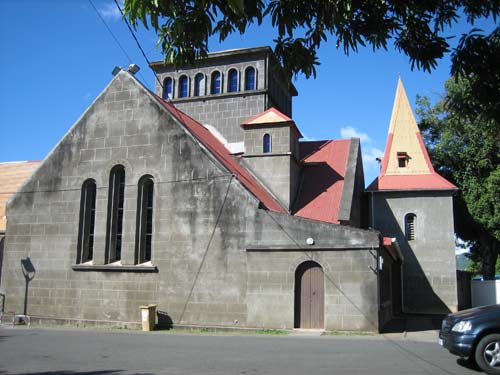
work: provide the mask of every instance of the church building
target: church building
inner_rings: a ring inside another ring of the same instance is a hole
[[[157,304],[158,323],[169,321],[175,326],[378,331],[396,315],[406,312],[444,313],[456,309],[456,293],[451,196],[456,188],[434,172],[400,81],[398,88],[380,177],[365,190],[359,139],[312,141],[301,141],[302,133],[293,119],[292,100],[299,93],[282,74],[270,47],[259,47],[212,53],[196,65],[179,70],[159,62],[151,63],[160,80],[152,92],[125,69],[120,70],[7,204],[7,224],[1,284],[6,293],[6,311],[21,312],[25,303],[32,320],[45,320],[84,325],[134,326],[140,324],[140,305]],[[25,301],[25,281],[20,263],[30,263],[35,272]]]

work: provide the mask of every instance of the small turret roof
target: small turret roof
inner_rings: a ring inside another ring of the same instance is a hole
[[[303,137],[300,131],[293,120],[289,117],[284,114],[277,109],[273,107],[252,117],[240,125],[243,127],[246,127],[254,125],[256,126],[261,125],[266,125],[270,126],[275,125],[289,125],[293,127],[296,131],[300,139]]]

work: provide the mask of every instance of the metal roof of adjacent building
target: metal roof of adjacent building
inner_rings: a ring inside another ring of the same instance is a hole
[[[8,200],[27,179],[40,164],[40,161],[20,161],[18,162],[6,162],[0,163],[0,232],[5,232],[6,228],[6,205]]]

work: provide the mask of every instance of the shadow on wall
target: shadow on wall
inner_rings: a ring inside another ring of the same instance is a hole
[[[166,311],[157,310],[157,323],[155,327],[155,330],[169,330],[173,328],[173,322],[171,318]]]
[[[387,215],[385,221],[389,223],[387,231],[382,228],[382,234],[396,237],[404,257],[404,261],[402,267],[402,297],[403,313],[418,314],[446,314],[451,312],[448,307],[435,292],[419,262],[411,246],[406,240],[405,236],[400,227],[397,219],[393,214],[386,201],[380,203],[382,206],[382,211]],[[455,271],[452,275],[455,276]]]
[[[22,270],[25,280],[25,293],[24,306],[24,310],[23,314],[28,316],[28,293],[29,283],[34,279],[36,271],[32,262],[30,258],[28,257],[24,259],[21,259],[21,266]]]

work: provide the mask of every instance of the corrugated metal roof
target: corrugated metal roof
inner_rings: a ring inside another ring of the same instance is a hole
[[[40,161],[22,161],[18,162],[8,162],[0,163],[0,232],[4,232],[6,228],[6,219],[5,214],[7,201],[27,179],[40,164]]]
[[[192,118],[169,103],[155,95],[158,101],[199,141],[211,152],[213,156],[233,174],[267,209],[278,212],[287,212],[264,188],[247,170],[234,159],[230,152],[210,131],[197,121]]]
[[[300,142],[300,152],[303,165],[303,175],[302,184],[297,201],[296,209],[293,215],[311,219],[332,223],[339,223],[338,216],[348,158],[350,144],[351,140],[329,140],[327,141],[322,141]]]

